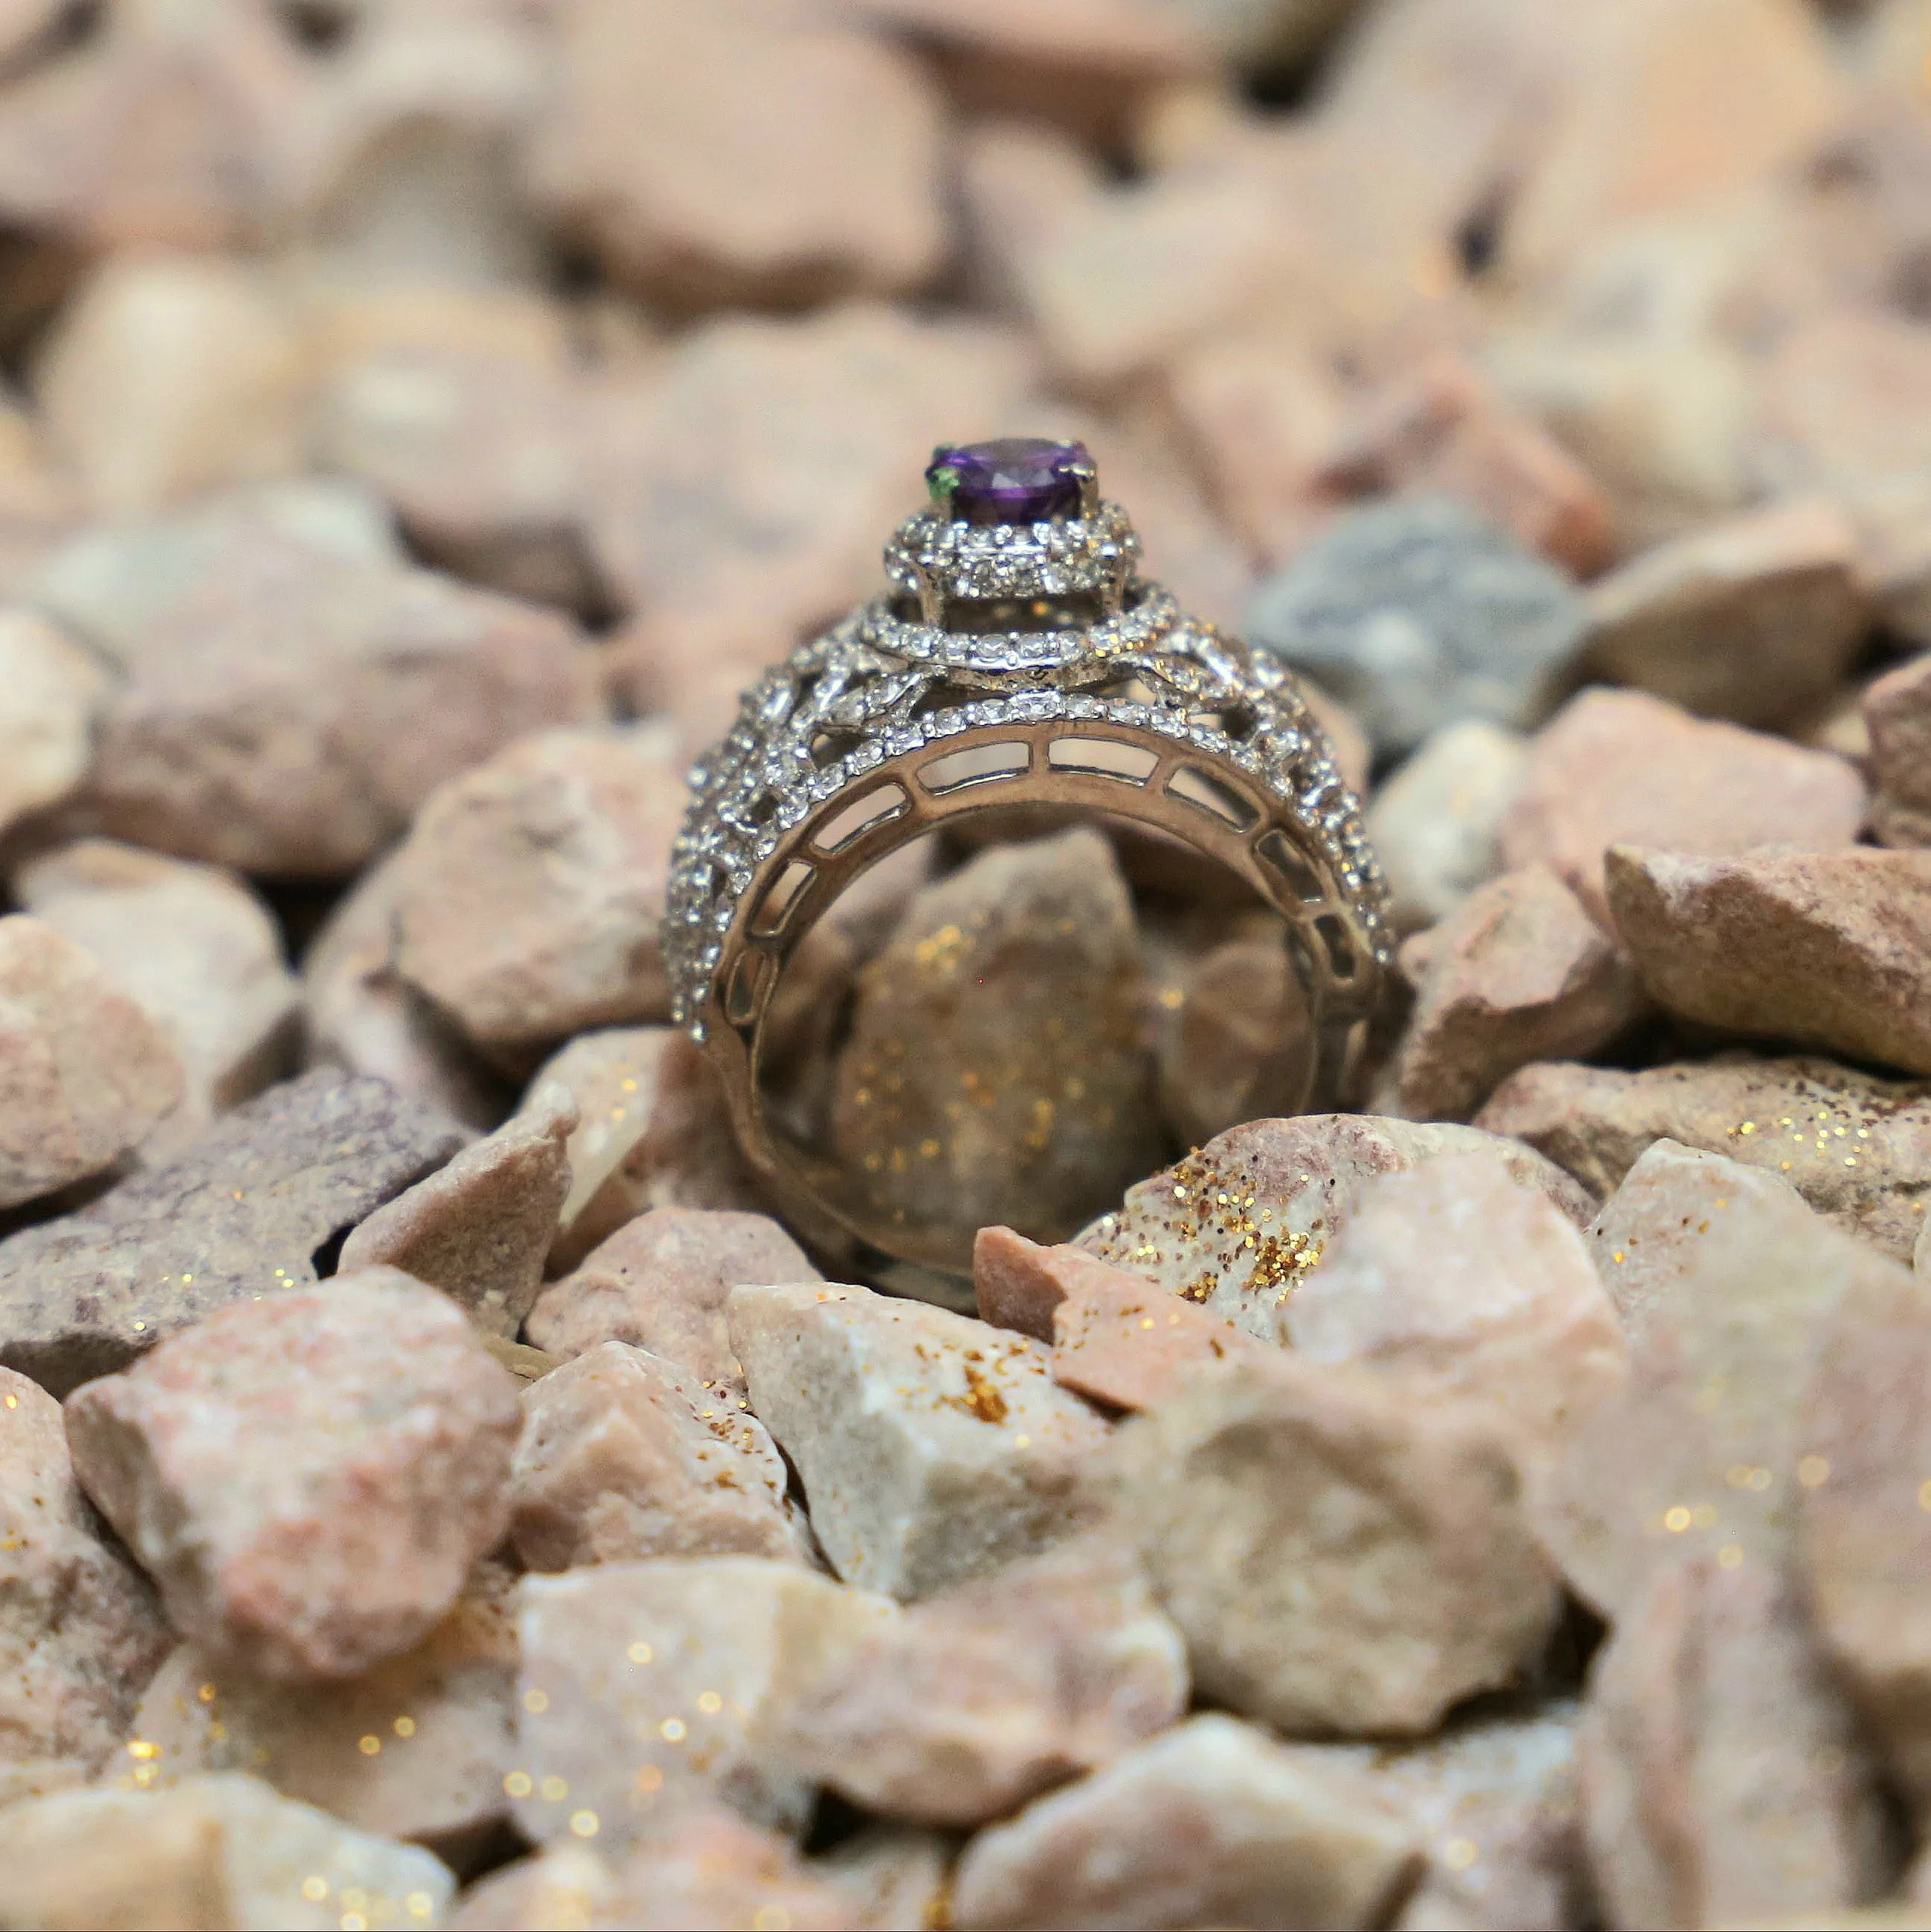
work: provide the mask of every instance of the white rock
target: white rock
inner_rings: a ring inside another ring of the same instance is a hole
[[[25,610],[0,610],[0,831],[26,814],[61,800],[80,782],[89,760],[94,715],[110,683],[107,671],[96,659],[43,618]]]

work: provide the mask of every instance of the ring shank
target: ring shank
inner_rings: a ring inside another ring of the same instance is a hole
[[[965,726],[901,750],[818,804],[784,833],[740,895],[699,1018],[745,1154],[779,1208],[829,1261],[863,1264],[875,1253],[954,1275],[970,1272],[970,1250],[955,1230],[918,1226],[899,1211],[881,1220],[851,1198],[836,1163],[800,1148],[779,1131],[767,1108],[761,1079],[767,1020],[785,965],[812,928],[860,875],[905,846],[963,818],[1018,807],[1092,812],[1165,835],[1234,875],[1285,921],[1285,942],[1308,1004],[1313,1051],[1259,1070],[1254,1086],[1269,1111],[1290,1113],[1335,1107],[1350,1096],[1380,988],[1382,967],[1354,896],[1303,824],[1296,802],[1198,739],[1110,718],[1059,717]]]

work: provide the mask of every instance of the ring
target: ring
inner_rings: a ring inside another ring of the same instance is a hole
[[[860,874],[913,841],[981,813],[1021,806],[1095,814],[1177,842],[1231,872],[1282,917],[1282,937],[1309,1011],[1294,1048],[1257,1064],[1248,1100],[1253,1114],[1332,1109],[1351,1095],[1389,962],[1383,885],[1353,796],[1295,682],[1279,662],[1183,612],[1167,590],[1140,576],[1140,544],[1124,511],[1100,495],[1096,466],[1080,443],[1014,439],[938,449],[926,474],[932,501],[897,530],[884,550],[888,590],[775,668],[744,694],[734,728],[692,770],[690,802],[674,852],[662,942],[675,1018],[713,1060],[745,1157],[802,1237],[843,1266],[912,1264],[953,1276],[971,1270],[959,1231],[920,1225],[866,1176],[782,1129],[761,1086],[773,996],[787,964],[818,921]]]

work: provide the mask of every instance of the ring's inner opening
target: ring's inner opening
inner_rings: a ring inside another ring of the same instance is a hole
[[[918,1249],[968,1256],[976,1229],[997,1222],[1044,1241],[1065,1240],[1117,1204],[1125,1187],[1238,1121],[1302,1106],[1314,1065],[1314,1045],[1292,928],[1245,879],[1170,835],[1092,812],[1032,806],[984,810],[905,845],[858,876],[791,951],[765,1022],[761,1096],[767,1120],[815,1186],[859,1226],[916,1234]],[[1125,760],[1149,755],[1116,743],[1095,752]],[[984,746],[968,757],[983,764],[1000,748]]]

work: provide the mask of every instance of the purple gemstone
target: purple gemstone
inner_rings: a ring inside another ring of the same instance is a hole
[[[985,524],[1026,524],[1079,514],[1083,493],[1079,469],[1092,461],[1083,444],[1033,438],[1007,438],[963,446],[941,446],[925,474],[934,500],[948,506],[955,520]]]

